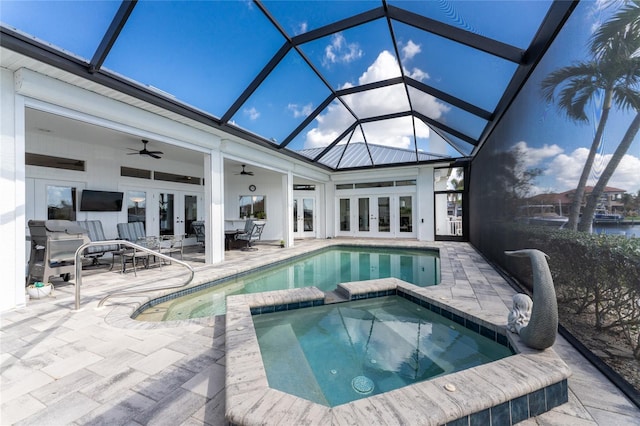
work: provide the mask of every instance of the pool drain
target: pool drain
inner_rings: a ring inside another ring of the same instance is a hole
[[[372,392],[374,388],[374,382],[367,377],[363,376],[356,376],[352,381],[352,386],[355,391],[361,394],[368,394]]]

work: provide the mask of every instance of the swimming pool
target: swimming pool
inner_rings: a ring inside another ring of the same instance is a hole
[[[506,346],[472,331],[464,326],[399,296],[388,296],[295,310],[255,315],[253,320],[270,387],[331,407],[493,361],[512,355],[513,351]]]
[[[150,302],[141,308],[134,318],[143,321],[164,321],[206,317],[226,313],[226,296],[314,286],[323,291],[328,292],[335,290],[338,284],[343,283],[393,277],[421,287],[435,285],[440,282],[440,260],[437,250],[351,246],[340,245],[320,250],[242,275],[216,281],[178,292]]]

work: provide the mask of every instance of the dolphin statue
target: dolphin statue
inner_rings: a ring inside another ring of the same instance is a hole
[[[556,338],[558,326],[558,312],[556,294],[550,270],[547,262],[548,256],[540,250],[534,249],[524,249],[513,251],[505,251],[505,254],[516,257],[528,257],[531,262],[533,274],[533,305],[530,318],[528,324],[519,330],[519,334],[523,342],[528,346],[535,349],[543,350],[550,347],[554,344]]]

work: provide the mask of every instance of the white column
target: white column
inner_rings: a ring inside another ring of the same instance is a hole
[[[286,247],[294,247],[293,219],[293,173],[290,171],[282,175],[282,188],[284,196],[284,203],[286,207],[283,220],[283,238]]]
[[[204,159],[205,178],[205,262],[209,264],[214,263],[218,263],[224,260],[224,184],[223,161],[221,153],[216,150],[212,150]]]
[[[417,237],[419,241],[435,241],[434,227],[435,225],[434,208],[434,195],[433,172],[433,168],[429,167],[425,167],[420,169],[417,181],[417,211],[415,216],[418,230]]]
[[[26,305],[25,288],[26,266],[25,241],[26,235],[25,212],[25,165],[24,161],[25,149],[25,110],[23,97],[15,94],[14,77],[12,72],[2,69],[0,73],[0,126],[2,130],[0,138],[0,163],[2,174],[0,181],[0,233],[3,237],[4,244],[0,244],[0,270],[3,276],[0,285],[0,312]]]

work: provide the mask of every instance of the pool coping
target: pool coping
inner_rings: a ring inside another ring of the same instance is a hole
[[[453,299],[444,300],[431,290],[439,286],[422,288],[395,278],[387,278],[339,285],[354,301],[369,296],[378,297],[392,290],[447,311],[507,337],[509,344],[518,354],[500,360],[334,407],[328,407],[273,389],[269,387],[252,319],[252,312],[257,313],[268,307],[275,309],[299,308],[301,303],[305,306],[324,299],[325,293],[314,287],[232,296],[227,298],[226,332],[226,420],[237,425],[272,424],[442,424],[460,421],[465,424],[471,421],[480,421],[485,424],[512,424],[543,413],[568,401],[567,379],[571,374],[569,368],[552,349],[541,351],[529,348],[523,344],[518,335],[506,330],[506,317],[482,310],[469,311],[464,304]],[[445,390],[445,385],[456,387],[454,392]]]

